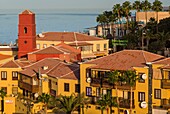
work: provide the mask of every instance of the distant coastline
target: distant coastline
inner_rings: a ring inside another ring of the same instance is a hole
[[[36,13],[36,30],[37,34],[42,32],[51,31],[57,31],[82,32],[87,28],[92,27],[97,25],[96,19],[97,15],[101,13],[101,10],[93,9],[88,10],[86,9],[80,10],[72,9],[74,10],[69,10],[63,9],[65,10],[57,9],[44,9],[38,10],[34,9],[36,10],[30,10]],[[17,39],[18,29],[18,14],[21,13],[22,9],[0,9],[0,43],[6,43],[15,42],[15,39]]]

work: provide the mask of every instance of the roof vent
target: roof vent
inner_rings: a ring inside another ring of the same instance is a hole
[[[43,68],[42,66],[43,70],[47,70],[48,68],[48,66],[43,66]]]
[[[41,33],[37,35],[41,38],[45,37],[45,35],[44,35]]]

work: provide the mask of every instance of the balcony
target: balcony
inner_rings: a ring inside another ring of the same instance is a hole
[[[113,88],[113,85],[109,84],[108,80],[97,78],[93,78],[91,84],[89,85],[96,87],[110,88]]]
[[[125,99],[121,97],[119,97],[119,107],[122,108],[130,108],[130,99]],[[134,99],[132,99],[132,108],[135,108],[134,102],[135,103]]]
[[[91,86],[96,87],[110,88],[114,88],[114,90],[116,86],[114,85],[109,83],[107,79],[93,78],[92,79]],[[117,83],[117,89],[126,90],[130,90],[130,85],[128,83],[124,83],[120,82],[121,83]],[[136,89],[136,87],[135,85],[132,89],[134,89],[132,90]]]
[[[101,97],[91,96],[93,97],[89,97],[89,104],[97,104],[97,102],[100,98]]]
[[[161,99],[161,106],[165,109],[169,109],[170,107],[170,99]]]
[[[19,83],[19,87],[22,89],[28,90],[30,92],[34,93],[39,92],[39,86],[37,85],[32,85],[21,81],[17,82]]]
[[[170,80],[168,79],[162,79],[161,82],[161,87],[164,89],[170,89]]]

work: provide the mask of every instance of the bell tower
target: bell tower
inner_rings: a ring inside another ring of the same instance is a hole
[[[26,10],[24,11],[20,14],[19,15],[18,33],[18,58],[25,57],[27,56],[27,53],[34,51],[34,50],[36,47],[36,29],[35,18],[35,14],[29,10]]]

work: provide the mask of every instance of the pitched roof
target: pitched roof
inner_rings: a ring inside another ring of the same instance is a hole
[[[9,58],[14,57],[10,55],[6,55],[0,54],[0,60],[8,59]]]
[[[91,41],[104,40],[104,39],[92,36],[90,36],[88,35],[75,32],[44,32],[46,33],[41,33],[43,34],[40,36],[38,34],[36,38],[37,40],[48,41],[62,41],[66,42],[81,41]],[[43,37],[40,37],[42,36],[43,35]]]
[[[28,10],[24,10],[21,14],[35,14],[33,12],[27,9]]]
[[[153,63],[154,64],[170,64],[170,58],[164,58],[166,59],[162,59]]]
[[[24,58],[16,60],[11,60],[1,65],[0,68],[17,68],[21,67],[21,68],[31,64],[27,59],[22,59]]]
[[[72,42],[74,43],[70,43],[67,45],[74,46],[81,46],[94,45],[92,43],[84,42]]]
[[[72,53],[81,53],[80,50],[78,50],[62,42],[63,43],[61,43],[56,46],[50,46],[46,48],[43,48],[43,49],[28,53],[31,54],[57,54]]]
[[[29,53],[30,54],[63,54],[64,52],[63,51],[58,49],[53,46],[49,46],[49,47],[41,49],[41,50],[34,51]]]
[[[134,68],[132,67],[142,67],[146,66],[146,63],[149,62],[153,62],[157,60],[163,59],[164,57],[160,55],[155,54],[148,52],[140,50],[122,50],[124,51],[117,52],[113,54],[100,58],[98,58],[98,59],[87,62],[85,63],[88,64],[96,64],[93,66],[89,68],[92,68],[97,69],[114,70],[129,70]]]
[[[36,76],[39,72],[39,70],[41,74],[47,74],[47,75],[55,78],[68,79],[78,79],[79,77],[79,66],[75,64],[69,64],[65,63],[62,61],[56,58],[48,58],[41,60],[28,66],[24,67],[24,70],[22,71],[20,71],[20,73],[26,75],[30,77]],[[44,69],[44,67],[47,67],[47,69]]]
[[[69,65],[68,63],[68,65],[64,63],[65,64],[61,63],[52,70],[48,73],[49,76],[62,79],[75,79],[73,80],[79,79],[80,71],[79,66],[75,64],[71,64]]]

